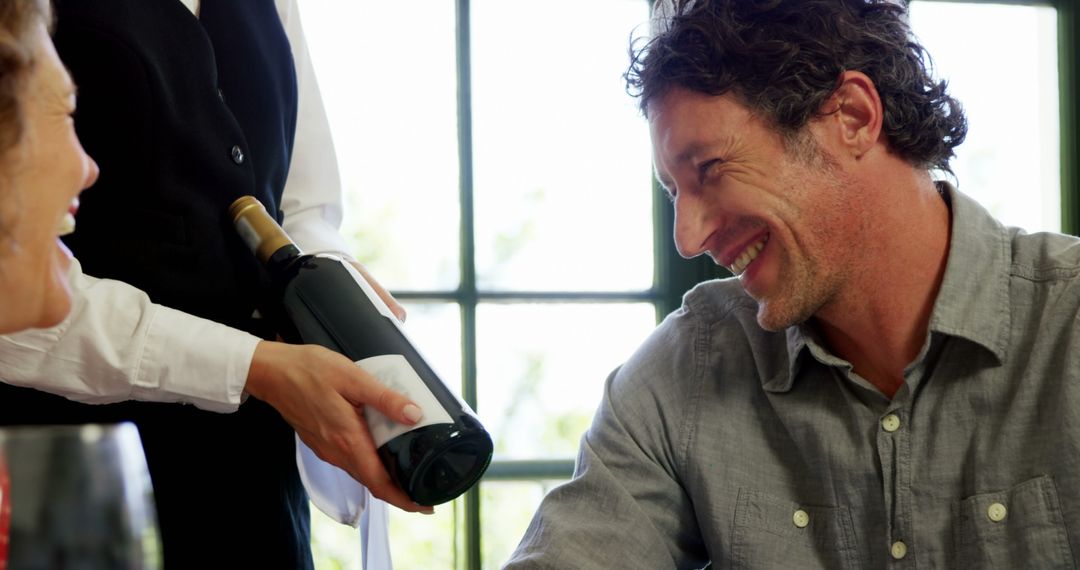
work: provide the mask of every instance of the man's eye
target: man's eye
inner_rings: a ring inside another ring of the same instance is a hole
[[[723,161],[719,159],[712,159],[704,162],[699,166],[699,179],[703,182],[711,174],[715,167],[720,165]]]

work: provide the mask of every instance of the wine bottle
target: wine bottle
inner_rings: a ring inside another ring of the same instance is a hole
[[[267,269],[273,282],[274,307],[269,307],[282,338],[289,342],[320,345],[345,355],[384,384],[412,399],[423,411],[423,418],[413,426],[398,424],[368,405],[363,412],[383,464],[396,483],[418,504],[428,506],[452,500],[474,485],[489,465],[493,449],[492,440],[471,409],[446,387],[407,337],[398,320],[360,273],[341,257],[325,254],[305,255],[253,196],[237,198],[228,211],[240,236]]]

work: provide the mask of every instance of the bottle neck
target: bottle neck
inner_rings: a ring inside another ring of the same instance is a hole
[[[251,196],[245,196],[238,199],[230,206],[229,211],[237,231],[243,240],[256,255],[262,263],[272,270],[285,267],[291,260],[302,255],[300,250],[260,202]]]
[[[294,243],[289,243],[280,247],[271,254],[263,262],[266,268],[273,274],[284,273],[290,265],[302,256],[301,250]]]

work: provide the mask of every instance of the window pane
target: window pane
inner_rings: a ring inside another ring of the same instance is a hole
[[[602,395],[604,381],[610,372],[627,358],[655,326],[655,313],[652,304],[481,304],[477,310],[478,349],[478,414],[494,439],[496,458],[501,459],[568,457],[576,455],[580,437],[590,423]]]
[[[455,518],[460,507],[460,500],[435,507],[436,513],[430,516],[414,513],[407,513],[394,507],[389,507],[389,533],[391,545],[391,557],[395,568],[408,569],[416,568],[453,569],[457,551],[455,545],[457,539]],[[312,549],[315,569],[360,570],[362,566],[362,554],[359,531],[352,527],[338,523],[312,506]]]
[[[403,302],[403,306],[407,312],[407,317],[403,327],[413,344],[449,388],[460,395],[461,391],[461,326],[459,305],[451,303],[419,302]]]
[[[477,281],[481,289],[550,290],[643,290],[652,284],[651,161],[647,127],[624,88],[621,76],[628,64],[627,49],[630,30],[648,20],[648,3],[641,0],[591,0],[561,7],[547,0],[473,0],[472,5],[472,85]]]
[[[496,570],[506,562],[523,536],[534,513],[547,492],[564,481],[492,482],[485,481],[481,487],[481,528],[484,569]]]
[[[300,3],[307,38],[331,125],[346,197],[345,233],[357,258],[366,263],[383,285],[393,290],[442,290],[456,287],[459,277],[459,211],[454,3],[441,0],[422,0],[405,7],[395,2],[308,0]]]
[[[358,531],[349,526],[341,524],[330,518],[312,505],[311,515],[312,552],[315,567],[320,569],[357,570],[361,569],[361,553]]]
[[[390,506],[389,535],[391,539],[391,552],[394,568],[409,569],[413,568],[448,569],[455,569],[457,529],[455,522],[456,514],[463,500],[459,499],[435,507],[435,515],[425,515],[414,513],[408,513]]]
[[[952,95],[961,101],[970,120],[967,140],[957,149],[953,165],[960,190],[978,200],[1003,222],[1032,231],[1060,231],[1060,178],[1056,11],[1050,7],[919,1],[911,3],[911,26],[935,61],[936,76],[948,80]]]

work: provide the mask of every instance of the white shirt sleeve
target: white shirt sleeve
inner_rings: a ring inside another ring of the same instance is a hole
[[[277,7],[285,30],[291,44],[298,83],[298,113],[296,130],[289,173],[283,193],[281,208],[284,214],[284,229],[305,253],[334,253],[352,260],[346,242],[339,232],[343,214],[340,176],[328,120],[301,24],[299,9],[294,1],[278,0]]]
[[[210,411],[229,412],[236,410],[240,402],[252,356],[259,339],[247,333],[153,303],[143,291],[119,281],[93,278],[82,273],[80,264],[75,260],[68,276],[73,296],[72,312],[61,323],[53,327],[0,336],[0,368],[5,382],[59,394],[73,400],[97,404],[131,400],[189,403]]]

